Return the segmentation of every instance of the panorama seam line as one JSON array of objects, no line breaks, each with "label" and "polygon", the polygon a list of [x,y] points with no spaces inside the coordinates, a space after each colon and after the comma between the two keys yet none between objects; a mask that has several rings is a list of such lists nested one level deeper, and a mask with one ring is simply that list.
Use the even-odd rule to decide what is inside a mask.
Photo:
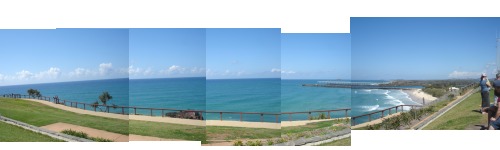
[{"label": "panorama seam line", "polygon": [[462,99],[457,102],[449,107],[444,109],[446,110],[445,111],[441,113],[426,123],[422,126],[418,128],[417,129],[417,130],[421,130],[431,123],[435,120],[440,117],[453,108],[457,105],[459,104],[470,96],[475,93],[477,89],[473,90],[475,91],[471,91],[471,93],[469,93],[463,97],[462,98]]}]

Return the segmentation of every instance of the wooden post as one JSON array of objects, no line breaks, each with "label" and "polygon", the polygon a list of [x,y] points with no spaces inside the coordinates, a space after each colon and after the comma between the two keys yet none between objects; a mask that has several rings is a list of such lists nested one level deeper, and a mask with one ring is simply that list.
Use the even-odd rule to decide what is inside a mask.
[{"label": "wooden post", "polygon": [[220,121],[222,121],[222,112],[220,112]]},{"label": "wooden post", "polygon": [[150,116],[153,116],[153,112],[152,114],[153,110],[154,109],[150,109]]},{"label": "wooden post", "polygon": [[384,111],[382,111],[381,115],[382,113],[381,118],[385,117],[384,116]]},{"label": "wooden post", "polygon": [[367,115],[369,116],[369,121],[371,121],[371,114]]},{"label": "wooden post", "polygon": [[164,117],[164,109],[162,109],[162,117]]},{"label": "wooden post", "polygon": [[109,106],[106,106],[107,111],[109,114]]},{"label": "wooden post", "polygon": [[279,123],[278,119],[278,115],[275,115],[276,119],[276,123]]},{"label": "wooden post", "polygon": [[240,112],[240,123],[242,120],[242,112]]},{"label": "wooden post", "polygon": [[83,107],[85,111],[86,109],[86,105],[87,104],[83,103],[84,104]]},{"label": "wooden post", "polygon": [[289,121],[293,121],[291,119],[291,114],[289,114]]},{"label": "wooden post", "polygon": [[391,115],[391,109],[393,108],[390,108],[389,111],[389,115]]},{"label": "wooden post", "polygon": [[396,114],[398,111],[398,106],[396,106]]},{"label": "wooden post", "polygon": [[122,107],[122,113],[124,116],[124,107]]},{"label": "wooden post", "polygon": [[263,114],[261,114],[261,118],[260,116],[261,119],[261,122],[263,122]]},{"label": "wooden post", "polygon": [[330,111],[328,111],[328,119],[331,119]]},{"label": "wooden post", "polygon": [[307,119],[312,118],[311,116],[311,112],[308,112],[308,116],[309,118]]},{"label": "wooden post", "polygon": [[136,111],[136,107],[134,107],[134,115],[137,115]]},{"label": "wooden post", "polygon": [[345,118],[349,117],[348,116],[347,110],[348,111],[346,108],[345,113]]},{"label": "wooden post", "polygon": [[357,118],[352,118],[352,126],[355,126],[355,119]]},{"label": "wooden post", "polygon": [[96,111],[96,107],[98,106],[94,107],[94,111]]}]

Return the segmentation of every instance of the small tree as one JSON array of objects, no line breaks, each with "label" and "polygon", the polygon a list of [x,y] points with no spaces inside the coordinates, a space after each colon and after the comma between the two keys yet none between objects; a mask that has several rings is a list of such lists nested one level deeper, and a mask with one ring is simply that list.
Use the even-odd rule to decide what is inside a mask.
[{"label": "small tree", "polygon": [[29,96],[34,98],[37,97],[41,97],[42,95],[41,94],[38,90],[34,89],[29,89],[27,92]]},{"label": "small tree", "polygon": [[104,104],[102,105],[106,105],[107,101],[111,100],[112,98],[112,96],[106,91],[102,93],[99,97],[100,101]]}]

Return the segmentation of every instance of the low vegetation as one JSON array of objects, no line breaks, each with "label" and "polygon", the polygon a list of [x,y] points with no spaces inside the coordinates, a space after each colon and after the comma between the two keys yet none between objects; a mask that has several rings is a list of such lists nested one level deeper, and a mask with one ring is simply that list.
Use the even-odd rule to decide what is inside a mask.
[{"label": "low vegetation", "polygon": [[108,139],[97,137],[89,137],[88,134],[81,131],[80,132],[69,129],[70,130],[65,130],[61,131],[61,133],[74,136],[82,138],[87,139],[98,142],[113,142],[113,141]]}]

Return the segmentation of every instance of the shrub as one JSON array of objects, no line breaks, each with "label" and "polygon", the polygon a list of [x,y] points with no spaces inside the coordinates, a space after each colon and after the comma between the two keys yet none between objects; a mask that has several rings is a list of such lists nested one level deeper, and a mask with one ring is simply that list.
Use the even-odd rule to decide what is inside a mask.
[{"label": "shrub", "polygon": [[255,141],[255,146],[263,146],[262,142],[260,140],[256,140],[258,141]]},{"label": "shrub", "polygon": [[244,146],[242,141],[240,140],[238,140],[234,142],[233,145],[234,146]]},{"label": "shrub", "polygon": [[97,137],[89,137],[89,141],[90,140],[98,142],[113,142],[113,141],[108,139]]},{"label": "shrub", "polygon": [[267,145],[273,145],[274,143],[274,141],[272,139],[268,139],[267,141]]},{"label": "shrub", "polygon": [[244,144],[247,146],[257,146],[255,145],[257,144],[252,141],[248,141]]},{"label": "shrub", "polygon": [[68,129],[70,130],[65,130],[61,131],[61,133],[70,135],[78,137],[88,139],[89,137],[87,136],[89,135],[83,132],[79,132],[74,130]]}]

